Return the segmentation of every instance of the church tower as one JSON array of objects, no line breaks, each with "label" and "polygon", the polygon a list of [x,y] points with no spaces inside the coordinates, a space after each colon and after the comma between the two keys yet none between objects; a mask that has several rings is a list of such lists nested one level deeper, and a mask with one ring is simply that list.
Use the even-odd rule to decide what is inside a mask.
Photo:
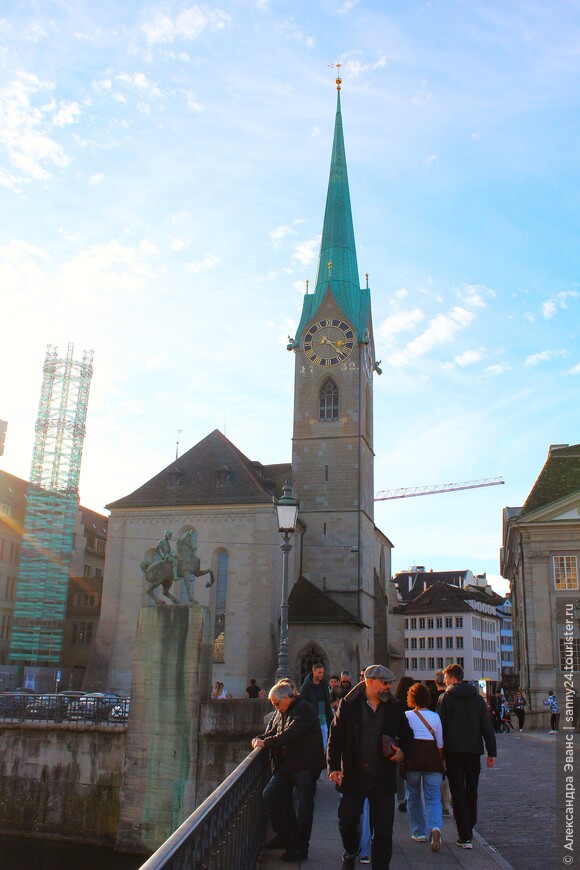
[{"label": "church tower", "polygon": [[[341,81],[338,77],[334,139],[315,292],[305,294],[299,328],[287,347],[295,353],[295,388],[292,463],[292,486],[300,501],[299,517],[306,528],[302,539],[301,574],[291,596],[290,620],[295,641],[307,640],[308,630],[298,628],[316,608],[313,597],[321,607],[321,594],[326,598],[327,608],[343,626],[344,644],[333,654],[344,657],[330,663],[336,670],[347,658],[353,667],[374,660],[375,650],[386,656],[386,576],[380,577],[381,547],[390,551],[390,543],[374,526],[373,377],[380,372],[375,362],[369,285],[360,286],[350,199],[341,111]],[[382,556],[383,574],[391,553]],[[312,624],[310,637],[318,633]]]}]

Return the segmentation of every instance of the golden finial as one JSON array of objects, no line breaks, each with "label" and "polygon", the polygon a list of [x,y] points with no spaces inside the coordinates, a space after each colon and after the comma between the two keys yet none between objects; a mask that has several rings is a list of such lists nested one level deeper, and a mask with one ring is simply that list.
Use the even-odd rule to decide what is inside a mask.
[{"label": "golden finial", "polygon": [[327,266],[328,266],[328,270],[329,276],[330,277],[332,270],[333,264],[331,260],[329,260]]},{"label": "golden finial", "polygon": [[309,279],[306,279],[306,293],[308,296],[309,286]]},{"label": "golden finial", "polygon": [[339,62],[337,62],[329,65],[329,67],[337,69],[338,73],[336,80],[336,82],[337,90],[340,91],[341,87],[342,80],[340,77],[340,69],[343,65]]},{"label": "golden finial", "polygon": [[366,273],[365,278],[366,276],[366,289],[368,289],[369,285],[369,273]]}]

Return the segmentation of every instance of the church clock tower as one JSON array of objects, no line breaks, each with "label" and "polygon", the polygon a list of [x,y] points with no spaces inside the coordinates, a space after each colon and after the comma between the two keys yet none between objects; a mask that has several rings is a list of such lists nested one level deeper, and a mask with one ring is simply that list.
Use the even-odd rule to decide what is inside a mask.
[{"label": "church clock tower", "polygon": [[329,664],[338,669],[347,659],[352,665],[372,662],[375,653],[377,532],[374,523],[373,376],[380,371],[375,363],[369,282],[361,289],[358,271],[342,124],[340,78],[337,79],[337,105],[330,172],[315,292],[305,294],[299,328],[287,347],[295,353],[295,387],[292,460],[292,486],[300,501],[300,518],[306,527],[302,542],[301,575],[291,597],[290,619],[295,640],[307,642],[308,629],[299,627],[308,618],[308,589],[321,606],[321,593],[338,622],[343,614],[343,646],[332,654],[344,657]]}]

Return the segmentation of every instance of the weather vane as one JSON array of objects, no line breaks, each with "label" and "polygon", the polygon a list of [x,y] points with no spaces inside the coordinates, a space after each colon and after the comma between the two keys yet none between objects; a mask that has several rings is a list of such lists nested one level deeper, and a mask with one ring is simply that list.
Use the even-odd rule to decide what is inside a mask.
[{"label": "weather vane", "polygon": [[329,64],[330,69],[331,68],[336,68],[338,74],[336,80],[337,90],[339,90],[340,92],[342,80],[340,76],[340,69],[343,65],[339,62],[335,63]]}]

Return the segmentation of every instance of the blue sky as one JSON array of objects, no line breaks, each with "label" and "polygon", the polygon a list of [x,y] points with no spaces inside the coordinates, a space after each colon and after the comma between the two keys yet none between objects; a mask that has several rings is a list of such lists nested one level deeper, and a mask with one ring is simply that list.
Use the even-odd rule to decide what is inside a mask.
[{"label": "blue sky", "polygon": [[0,417],[10,422],[2,468],[28,478],[46,344],[95,350],[80,498],[95,510],[132,490],[173,460],[178,429],[181,453],[218,427],[246,454],[265,463],[290,460],[294,358],[284,349],[298,322],[306,278],[315,281],[335,111],[334,62],[342,62],[342,108],[361,286],[369,272],[377,352],[384,374],[375,378],[376,490],[504,476],[507,485],[465,492],[377,503],[376,522],[394,543],[393,570],[419,563],[433,569],[467,568],[497,576],[502,506],[522,504],[545,460],[549,444],[580,442],[579,124],[580,3],[359,0],[303,2],[233,0],[215,4],[4,0],[0,14],[0,297],[3,327],[0,348]]}]

